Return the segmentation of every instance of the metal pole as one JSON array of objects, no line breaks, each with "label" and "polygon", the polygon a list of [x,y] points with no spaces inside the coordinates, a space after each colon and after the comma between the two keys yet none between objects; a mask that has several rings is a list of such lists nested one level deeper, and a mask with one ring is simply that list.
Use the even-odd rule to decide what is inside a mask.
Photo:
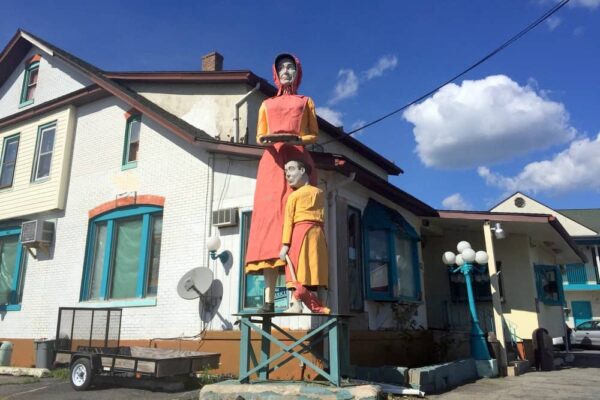
[{"label": "metal pole", "polygon": [[485,221],[483,227],[485,241],[486,251],[488,255],[488,272],[490,279],[490,285],[492,297],[493,311],[495,329],[496,337],[500,345],[500,350],[499,359],[497,360],[500,373],[502,375],[506,374],[507,365],[506,342],[504,332],[503,314],[499,288],[499,277],[497,273],[495,256],[490,221]]},{"label": "metal pole", "polygon": [[461,267],[461,271],[465,277],[465,279],[469,304],[472,320],[472,324],[470,342],[472,355],[475,360],[488,360],[491,358],[488,350],[485,336],[479,325],[477,313],[473,293],[471,279],[471,274],[473,267],[470,263],[466,263]]}]

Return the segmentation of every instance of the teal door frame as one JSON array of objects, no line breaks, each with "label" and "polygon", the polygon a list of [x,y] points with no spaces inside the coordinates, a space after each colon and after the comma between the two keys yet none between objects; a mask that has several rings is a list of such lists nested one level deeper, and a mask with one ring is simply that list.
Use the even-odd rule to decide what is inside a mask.
[{"label": "teal door frame", "polygon": [[574,321],[574,326],[576,327],[581,323],[592,319],[591,301],[572,301],[571,303],[572,313]]}]

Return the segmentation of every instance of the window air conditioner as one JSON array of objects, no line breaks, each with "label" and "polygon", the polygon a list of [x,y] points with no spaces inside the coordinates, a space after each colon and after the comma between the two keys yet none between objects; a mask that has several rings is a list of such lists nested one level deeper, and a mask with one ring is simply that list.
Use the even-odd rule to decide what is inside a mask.
[{"label": "window air conditioner", "polygon": [[238,226],[238,208],[230,208],[228,209],[224,209],[216,210],[212,212],[212,225],[218,227]]},{"label": "window air conditioner", "polygon": [[21,235],[20,239],[22,244],[28,247],[49,247],[52,241],[54,233],[54,222],[50,221],[32,220],[23,222],[21,228]]}]

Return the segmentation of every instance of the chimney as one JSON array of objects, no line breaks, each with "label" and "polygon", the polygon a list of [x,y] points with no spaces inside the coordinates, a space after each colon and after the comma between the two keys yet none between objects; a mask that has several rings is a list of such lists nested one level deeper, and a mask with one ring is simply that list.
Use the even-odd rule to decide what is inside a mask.
[{"label": "chimney", "polygon": [[202,57],[202,71],[223,71],[223,62],[224,58],[220,53],[216,52],[212,52],[207,54]]}]

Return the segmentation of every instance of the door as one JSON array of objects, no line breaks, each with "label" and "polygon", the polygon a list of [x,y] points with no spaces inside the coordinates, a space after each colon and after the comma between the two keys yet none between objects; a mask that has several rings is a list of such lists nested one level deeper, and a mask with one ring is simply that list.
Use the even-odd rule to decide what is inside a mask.
[{"label": "door", "polygon": [[574,320],[574,326],[577,327],[581,323],[592,319],[591,303],[588,301],[572,301],[571,303],[573,316]]}]

